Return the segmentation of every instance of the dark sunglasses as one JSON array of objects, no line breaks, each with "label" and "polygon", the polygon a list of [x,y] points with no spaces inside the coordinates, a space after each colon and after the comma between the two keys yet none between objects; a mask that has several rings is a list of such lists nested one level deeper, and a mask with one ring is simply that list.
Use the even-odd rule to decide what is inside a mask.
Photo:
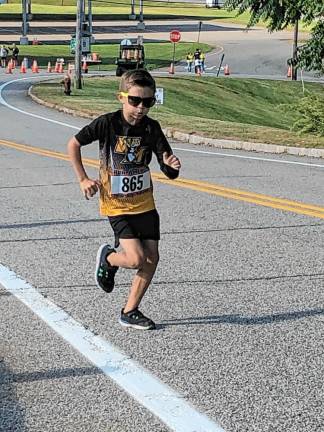
[{"label": "dark sunglasses", "polygon": [[149,108],[153,106],[156,102],[156,100],[155,96],[143,98],[136,96],[129,95],[127,92],[120,92],[120,95],[128,98],[128,103],[132,106],[136,107],[140,105],[142,103],[145,108]]}]

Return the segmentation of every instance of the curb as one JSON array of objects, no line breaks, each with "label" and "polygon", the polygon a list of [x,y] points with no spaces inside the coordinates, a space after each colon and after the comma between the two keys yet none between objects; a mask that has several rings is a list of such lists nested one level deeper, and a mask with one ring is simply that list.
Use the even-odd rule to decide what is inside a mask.
[{"label": "curb", "polygon": [[[175,130],[172,128],[167,127],[162,130],[168,138],[172,138],[182,142],[184,142],[195,145],[203,145],[216,148],[224,149],[241,150],[277,154],[287,154],[297,156],[303,156],[317,158],[324,158],[324,149],[294,147],[279,145],[260,143],[250,142],[235,140],[218,139],[200,136],[193,133],[189,134]],[[66,108],[50,102],[45,101],[39,98],[32,93],[33,86],[29,86],[28,93],[32,100],[39,104],[73,116],[78,117],[93,119],[97,117],[97,114],[93,115],[85,112]]]},{"label": "curb", "polygon": [[29,87],[28,92],[28,96],[35,102],[46,107],[54,109],[60,112],[62,112],[71,115],[75,117],[80,117],[84,118],[93,119],[97,117],[97,115],[92,115],[83,111],[81,111],[75,110],[60,106],[60,105],[45,101],[39,98],[35,95],[32,93],[33,85]]},{"label": "curb", "polygon": [[171,128],[165,128],[164,132],[168,138],[173,138],[180,141],[196,145],[203,145],[223,149],[241,150],[278,154],[288,154],[298,156],[304,156],[324,159],[324,149],[295,147],[280,145],[250,142],[235,140],[218,139],[205,137],[194,134],[189,134],[177,131]]}]

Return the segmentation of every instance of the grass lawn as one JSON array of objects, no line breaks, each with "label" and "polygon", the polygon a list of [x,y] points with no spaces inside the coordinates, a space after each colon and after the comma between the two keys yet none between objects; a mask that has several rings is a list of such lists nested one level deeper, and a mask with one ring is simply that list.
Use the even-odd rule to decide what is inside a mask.
[{"label": "grass lawn", "polygon": [[[53,65],[57,58],[63,57],[66,62],[73,62],[74,58],[70,53],[69,45],[30,45],[26,46],[20,46],[19,58],[26,57],[32,59],[36,58],[40,66],[47,67],[48,62],[51,61]],[[163,42],[155,43],[145,42],[145,53],[146,65],[148,69],[153,69],[168,66],[173,54],[173,45],[169,42]],[[119,44],[99,44],[97,45],[92,45],[92,51],[100,54],[103,62],[100,66],[100,70],[112,70],[116,68],[115,64],[115,60],[119,52]],[[179,42],[176,47],[176,61],[184,59],[187,52],[196,48],[197,44],[184,42]],[[213,49],[208,44],[198,44],[203,51],[207,52]],[[97,69],[97,66],[93,66],[89,69]]]},{"label": "grass lawn", "polygon": [[[173,3],[157,3],[153,1],[145,1],[144,6],[144,19],[174,19],[178,18],[202,20],[214,20],[239,24],[246,25],[250,16],[247,12],[237,17],[237,11],[230,12],[224,9],[208,8],[204,6],[181,2]],[[32,0],[32,13],[38,15],[76,15],[76,0]],[[118,0],[107,3],[107,7],[102,1],[92,1],[92,10],[94,15],[107,15],[107,19],[111,20],[122,19],[127,20],[130,13],[130,0]],[[7,0],[9,2],[0,6],[0,17],[10,14],[22,14],[22,8],[21,1],[17,0]],[[135,12],[139,15],[139,7],[137,2]]]},{"label": "grass lawn", "polygon": [[[248,19],[248,13],[236,18],[236,12],[229,12],[224,9],[208,8],[200,5],[196,5],[188,3],[157,3],[153,1],[145,1],[144,6],[144,18],[148,19],[173,18],[190,18],[207,20],[210,19],[216,19],[246,24]],[[76,0],[32,0],[32,14],[76,14]],[[106,3],[93,1],[92,6],[93,14],[104,14],[109,15],[109,19],[127,19],[130,12],[130,0],[119,0]],[[15,0],[8,0],[8,3],[0,6],[0,13],[5,14],[22,13],[21,1]],[[139,7],[137,3],[135,12],[139,14]]]},{"label": "grass lawn", "polygon": [[[297,118],[294,110],[289,106],[303,96],[301,83],[264,80],[200,77],[169,77],[157,79],[157,86],[165,89],[165,105],[151,108],[150,115],[160,121],[163,127],[168,126],[189,133],[195,133],[216,138],[238,139],[243,140],[306,147],[315,147],[324,148],[324,138],[309,135],[301,136],[290,130],[292,124]],[[42,99],[74,109],[81,110],[89,114],[98,114],[117,109],[119,105],[115,97],[118,87],[119,78],[111,77],[91,78],[85,80],[85,87],[81,90],[73,90],[72,97],[64,97],[61,86],[57,83],[45,83],[35,86],[33,92]],[[306,84],[307,92],[324,96],[324,87],[317,84]]]},{"label": "grass lawn", "polygon": [[[208,8],[200,5],[180,2],[170,3],[164,2],[145,1],[144,6],[144,19],[174,19],[179,18],[201,20],[213,20],[243,25],[246,26],[249,20],[250,14],[246,12],[238,16],[237,11],[227,11],[226,9]],[[62,15],[76,15],[76,4],[77,0],[32,0],[32,13],[36,15],[58,15],[57,20]],[[107,3],[107,7],[102,0],[98,1],[93,0],[92,5],[92,10],[94,15],[106,15],[108,20],[128,20],[130,12],[130,0],[113,0]],[[10,14],[22,14],[22,5],[20,0],[6,0],[9,2],[0,6],[0,18]],[[300,32],[309,31],[311,27],[300,23]],[[135,13],[139,14],[139,7],[136,3]],[[258,26],[265,27],[265,22],[259,22]],[[287,29],[292,30],[292,26]]]}]

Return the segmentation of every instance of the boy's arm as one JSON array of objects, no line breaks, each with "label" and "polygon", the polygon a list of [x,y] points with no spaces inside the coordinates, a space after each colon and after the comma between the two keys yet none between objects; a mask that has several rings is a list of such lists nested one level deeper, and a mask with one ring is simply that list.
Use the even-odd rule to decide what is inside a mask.
[{"label": "boy's arm", "polygon": [[89,178],[84,168],[82,161],[81,155],[80,144],[76,138],[72,137],[69,141],[67,147],[69,156],[74,170],[78,180],[82,192],[84,196],[87,200],[96,194],[101,185],[99,180],[94,180]]},{"label": "boy's arm", "polygon": [[170,179],[174,179],[178,177],[180,168],[181,168],[181,164],[179,158],[173,154],[168,152],[163,152],[163,162],[164,166],[162,170]]},{"label": "boy's arm", "polygon": [[159,124],[158,123],[157,135],[155,139],[156,146],[155,151],[161,170],[168,178],[173,179],[177,178],[179,176],[179,172],[181,165],[179,158],[173,154],[172,150]]}]

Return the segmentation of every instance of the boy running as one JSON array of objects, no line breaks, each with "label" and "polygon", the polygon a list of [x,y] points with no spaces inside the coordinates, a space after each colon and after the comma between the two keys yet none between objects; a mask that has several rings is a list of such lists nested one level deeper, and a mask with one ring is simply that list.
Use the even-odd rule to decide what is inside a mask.
[{"label": "boy running", "polygon": [[[173,154],[170,146],[164,135],[158,122],[146,116],[154,104],[156,87],[154,79],[147,71],[139,69],[126,72],[121,78],[120,89],[117,97],[122,104],[122,110],[102,115],[86,126],[68,142],[68,151],[73,167],[79,181],[82,192],[87,200],[100,190],[100,214],[108,217],[115,235],[115,247],[121,246],[121,250],[117,252],[111,245],[104,244],[98,249],[95,276],[96,284],[106,292],[111,292],[114,287],[114,277],[119,267],[137,270],[125,305],[121,312],[120,321],[123,326],[146,330],[155,329],[155,323],[139,311],[138,307],[153,277],[159,260],[158,243],[160,238],[159,217],[155,207],[149,164],[154,153],[164,174],[171,179],[178,177],[181,165],[179,159]],[[81,147],[99,139],[100,159],[100,180],[95,180],[88,177],[82,163],[81,154]]]}]

